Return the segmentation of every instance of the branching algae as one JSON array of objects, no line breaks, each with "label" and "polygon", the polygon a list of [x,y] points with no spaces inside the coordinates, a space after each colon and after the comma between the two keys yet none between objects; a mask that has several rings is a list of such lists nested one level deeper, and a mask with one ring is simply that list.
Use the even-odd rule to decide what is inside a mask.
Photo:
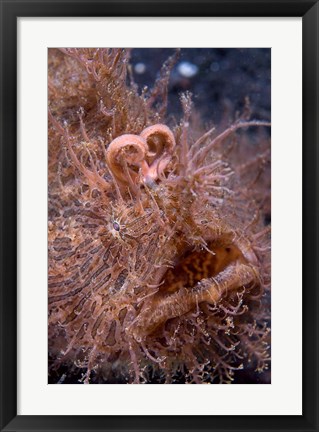
[{"label": "branching algae", "polygon": [[130,73],[129,50],[115,49],[51,49],[49,53],[49,218],[48,226],[49,250],[49,372],[51,382],[66,382],[74,377],[85,383],[231,383],[237,370],[248,369],[261,373],[269,367],[270,281],[270,226],[264,222],[270,194],[268,122],[240,118],[223,131],[212,129],[202,134],[193,120],[191,96],[188,92],[181,95],[182,120],[168,123],[166,117],[168,80],[176,55],[168,59],[152,89],[139,93]]}]

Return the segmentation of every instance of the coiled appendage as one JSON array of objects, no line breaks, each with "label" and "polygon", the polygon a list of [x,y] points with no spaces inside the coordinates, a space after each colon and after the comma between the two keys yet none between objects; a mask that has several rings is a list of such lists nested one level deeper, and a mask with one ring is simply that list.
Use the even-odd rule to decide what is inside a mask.
[{"label": "coiled appendage", "polygon": [[131,191],[136,189],[139,182],[149,185],[153,184],[157,179],[161,178],[170,160],[176,145],[174,134],[166,125],[161,124],[157,124],[148,127],[143,130],[140,135],[129,134],[125,134],[116,138],[110,143],[106,152],[106,157],[108,166],[116,180],[123,186],[129,186]]}]

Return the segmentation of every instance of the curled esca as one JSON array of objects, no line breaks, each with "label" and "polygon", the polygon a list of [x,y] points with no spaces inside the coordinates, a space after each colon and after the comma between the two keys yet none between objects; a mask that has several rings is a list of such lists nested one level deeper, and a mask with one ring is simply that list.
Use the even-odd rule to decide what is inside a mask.
[{"label": "curled esca", "polygon": [[151,183],[155,181],[163,175],[165,169],[170,161],[173,152],[176,145],[174,135],[170,129],[165,125],[161,124],[155,124],[144,129],[140,135],[128,134],[121,135],[113,140],[110,144],[106,152],[106,157],[108,165],[114,176],[121,184],[132,186],[136,184],[142,176],[143,183]]},{"label": "curled esca", "polygon": [[106,152],[106,157],[108,165],[113,174],[117,180],[125,184],[135,183],[138,175],[138,169],[145,165],[146,143],[142,137],[132,134],[124,134],[114,139],[110,144]]}]

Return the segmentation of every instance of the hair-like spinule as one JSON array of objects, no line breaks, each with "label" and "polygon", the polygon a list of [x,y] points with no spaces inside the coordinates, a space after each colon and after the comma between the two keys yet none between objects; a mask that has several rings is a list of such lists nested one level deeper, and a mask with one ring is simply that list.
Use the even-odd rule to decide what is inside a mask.
[{"label": "hair-like spinule", "polygon": [[[152,92],[139,95],[135,83],[128,84],[129,49],[51,49],[49,54],[49,361],[51,382],[67,382],[82,373],[81,382],[180,383],[232,383],[235,370],[265,371],[269,367],[270,283],[270,227],[264,221],[269,211],[270,182],[269,177],[269,141],[265,132],[270,123],[251,120],[238,120],[223,131],[211,130],[199,136],[192,132],[191,97],[187,92],[180,98],[184,114],[180,123],[167,125],[165,119],[168,77],[175,59],[167,61]],[[247,133],[253,127],[254,134]]]}]

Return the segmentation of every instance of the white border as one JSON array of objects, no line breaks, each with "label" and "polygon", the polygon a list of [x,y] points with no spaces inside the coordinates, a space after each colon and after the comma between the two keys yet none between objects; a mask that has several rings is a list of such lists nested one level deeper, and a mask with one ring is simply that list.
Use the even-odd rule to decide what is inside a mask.
[{"label": "white border", "polygon": [[[31,415],[120,414],[223,414],[228,415],[243,414],[302,414],[301,399],[301,167],[301,18],[266,18],[234,19],[217,18],[175,19],[171,18],[151,19],[113,18],[77,19],[19,18],[18,23],[18,173],[19,244],[18,325],[18,414]],[[272,319],[272,385],[194,385],[128,385],[47,385],[47,331],[46,327],[47,295],[47,107],[47,47],[90,46],[145,47],[146,44],[153,47],[272,47]]]}]

